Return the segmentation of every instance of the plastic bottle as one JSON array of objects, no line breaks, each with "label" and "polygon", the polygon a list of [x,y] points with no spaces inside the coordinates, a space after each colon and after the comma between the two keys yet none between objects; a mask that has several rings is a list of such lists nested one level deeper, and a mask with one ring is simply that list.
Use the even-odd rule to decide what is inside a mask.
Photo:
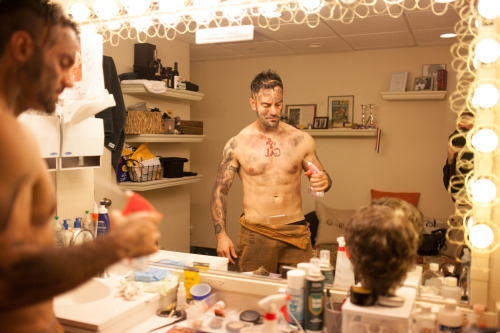
[{"label": "plastic bottle", "polygon": [[289,315],[288,321],[292,326],[297,326],[296,322],[291,318],[292,314],[302,328],[304,325],[304,303],[306,280],[306,274],[303,270],[299,269],[294,269],[287,272],[287,281],[288,285],[287,294],[290,295],[290,299],[287,303],[287,312]]},{"label": "plastic bottle", "polygon": [[70,242],[72,235],[72,229],[73,228],[69,227],[70,219],[65,219],[63,223],[64,230],[63,232],[64,238],[63,236],[64,241],[64,245],[68,246]]},{"label": "plastic bottle", "polygon": [[338,237],[337,240],[339,245],[338,250],[336,264],[335,275],[333,285],[333,287],[337,289],[348,290],[354,283],[354,274],[352,264],[348,258],[345,246],[345,241],[344,237]]},{"label": "plastic bottle", "polygon": [[259,307],[261,307],[265,312],[264,316],[264,320],[262,329],[262,333],[276,333],[281,331],[278,328],[278,318],[277,314],[281,307],[285,305],[285,303],[289,297],[287,294],[277,294],[268,296],[258,302]]},{"label": "plastic bottle", "polygon": [[[315,164],[311,163],[312,162],[307,162],[309,169],[306,173],[306,175],[311,174],[315,174],[322,175],[322,173]],[[308,190],[311,195],[316,198],[322,198],[324,195],[324,191],[318,192],[314,191],[310,185],[308,189]]]},{"label": "plastic bottle", "polygon": [[485,308],[483,304],[474,304],[473,307],[475,317],[477,325],[477,327],[481,328],[485,328],[487,327],[486,323],[486,319],[484,315]]},{"label": "plastic bottle", "polygon": [[421,293],[426,294],[430,294],[439,295],[442,286],[443,276],[439,269],[439,263],[429,263],[429,269],[423,272],[422,277],[422,284]]},{"label": "plastic bottle", "polygon": [[105,206],[105,201],[101,201],[100,203],[98,219],[97,231],[96,236],[99,237],[105,234],[109,231],[109,218],[107,210]]},{"label": "plastic bottle", "polygon": [[187,299],[186,294],[186,289],[184,285],[184,282],[180,282],[178,286],[177,293],[176,310],[179,311],[184,312],[186,308]]},{"label": "plastic bottle", "polygon": [[[79,217],[77,217],[73,223],[72,235],[75,235],[81,228],[81,218]],[[74,240],[74,245],[80,244],[84,241],[83,240],[81,236]],[[71,242],[71,239],[70,240]]]},{"label": "plastic bottle", "polygon": [[427,303],[422,303],[420,312],[417,313],[415,317],[415,328],[414,333],[435,333],[437,326],[436,319],[436,315],[432,312],[431,305]]},{"label": "plastic bottle", "polygon": [[452,276],[449,276],[444,278],[444,282],[441,287],[441,296],[444,298],[450,298],[455,299],[458,304],[461,300],[462,293],[462,289],[458,286],[457,285],[457,278]]},{"label": "plastic bottle", "polygon": [[84,217],[82,221],[82,229],[88,230],[94,233],[93,226],[94,223],[88,210],[86,210],[85,213]]},{"label": "plastic bottle", "polygon": [[450,299],[448,298],[444,300],[444,307],[439,310],[438,317],[438,333],[461,333],[462,329],[462,315],[461,311],[457,309],[457,301],[454,299]]},{"label": "plastic bottle", "polygon": [[319,333],[323,332],[324,306],[324,277],[319,268],[319,258],[311,258],[310,261],[312,265],[308,274],[306,277],[306,293],[305,316],[305,328],[307,333]]},{"label": "plastic bottle", "polygon": [[334,272],[332,264],[331,266],[330,255],[330,251],[326,249],[324,250],[320,250],[320,269],[325,278],[324,284],[333,284],[334,276]]},{"label": "plastic bottle", "polygon": [[55,216],[53,221],[54,239],[54,244],[57,246],[64,246],[64,232],[63,227],[60,221],[58,219],[60,218],[57,216]]}]

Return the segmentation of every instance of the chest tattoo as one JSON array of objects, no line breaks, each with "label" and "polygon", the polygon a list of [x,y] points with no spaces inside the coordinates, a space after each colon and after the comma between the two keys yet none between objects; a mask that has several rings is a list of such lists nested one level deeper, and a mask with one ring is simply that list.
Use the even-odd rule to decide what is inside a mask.
[{"label": "chest tattoo", "polygon": [[267,151],[265,157],[278,157],[281,155],[281,151],[279,147],[277,147],[276,142],[274,142],[270,139],[272,138],[268,138],[267,142],[266,140]]}]

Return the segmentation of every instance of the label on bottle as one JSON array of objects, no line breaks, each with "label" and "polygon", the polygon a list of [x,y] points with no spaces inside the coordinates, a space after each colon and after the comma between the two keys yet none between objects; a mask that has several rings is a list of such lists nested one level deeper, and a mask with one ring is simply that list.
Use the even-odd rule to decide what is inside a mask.
[{"label": "label on bottle", "polygon": [[437,332],[442,333],[460,333],[462,332],[462,328],[461,326],[451,327],[453,326],[448,326],[440,324],[439,323],[439,328],[438,326],[439,331]]},{"label": "label on bottle", "polygon": [[321,272],[325,278],[324,283],[325,284],[333,284],[334,278],[334,273],[333,268],[328,268],[330,269],[321,269]]},{"label": "label on bottle", "polygon": [[306,286],[307,293],[306,298],[305,321],[305,327],[308,332],[322,332],[323,328],[323,315],[324,303],[323,284],[323,280],[319,281],[313,281],[307,280],[307,288]]},{"label": "label on bottle", "polygon": [[[287,312],[294,317],[299,323],[302,327],[304,324],[304,289],[296,289],[288,288],[288,294],[292,297],[287,303]],[[295,321],[290,317],[289,324],[296,325]]]},{"label": "label on bottle", "polygon": [[102,220],[98,220],[97,229],[97,236],[99,236],[104,235],[107,231],[107,225],[106,221]]}]

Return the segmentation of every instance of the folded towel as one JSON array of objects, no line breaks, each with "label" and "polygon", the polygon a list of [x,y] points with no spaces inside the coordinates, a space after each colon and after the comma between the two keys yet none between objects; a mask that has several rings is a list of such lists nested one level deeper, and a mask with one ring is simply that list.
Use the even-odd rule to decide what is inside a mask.
[{"label": "folded towel", "polygon": [[155,282],[160,281],[168,275],[170,274],[170,272],[166,270],[162,269],[150,268],[145,269],[147,270],[142,271],[138,271],[134,272],[135,277],[135,281],[148,282]]},{"label": "folded towel", "polygon": [[166,83],[163,81],[146,80],[140,79],[142,80],[125,80],[121,81],[121,84],[142,84],[149,92],[154,93],[160,94],[166,92],[167,90]]}]

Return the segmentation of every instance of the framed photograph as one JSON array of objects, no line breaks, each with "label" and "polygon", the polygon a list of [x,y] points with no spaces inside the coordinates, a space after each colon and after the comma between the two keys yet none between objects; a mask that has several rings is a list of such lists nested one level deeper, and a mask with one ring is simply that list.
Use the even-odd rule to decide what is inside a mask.
[{"label": "framed photograph", "polygon": [[307,128],[309,124],[313,124],[316,114],[316,110],[317,104],[303,104],[301,105],[286,105],[286,114],[288,119],[288,123],[293,126],[298,127],[302,125]]},{"label": "framed photograph", "polygon": [[328,113],[332,127],[339,127],[333,125],[336,124],[353,123],[354,101],[354,95],[347,95],[345,96],[328,96]]},{"label": "framed photograph", "polygon": [[314,129],[324,129],[328,128],[328,117],[314,117],[313,128]]},{"label": "framed photograph", "polygon": [[432,76],[424,76],[420,77],[416,77],[414,83],[414,91],[428,91],[432,90],[434,79]]},{"label": "framed photograph", "polygon": [[393,72],[391,75],[390,85],[389,87],[389,91],[394,92],[402,92],[406,91],[407,80],[408,72]]},{"label": "framed photograph", "polygon": [[422,76],[432,76],[434,80],[433,81],[433,85],[431,90],[437,90],[437,82],[438,70],[442,69],[446,70],[446,64],[426,64],[422,65]]}]

